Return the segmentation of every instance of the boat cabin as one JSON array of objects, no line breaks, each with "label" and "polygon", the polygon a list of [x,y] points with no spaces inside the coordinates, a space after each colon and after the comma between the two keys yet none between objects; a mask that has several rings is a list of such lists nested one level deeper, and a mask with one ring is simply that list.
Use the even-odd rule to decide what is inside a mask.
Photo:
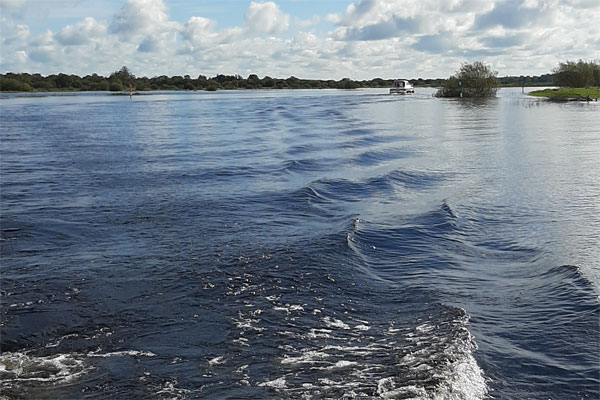
[{"label": "boat cabin", "polygon": [[390,94],[407,94],[414,93],[414,88],[410,83],[408,80],[395,80],[393,84],[392,88],[390,88]]}]

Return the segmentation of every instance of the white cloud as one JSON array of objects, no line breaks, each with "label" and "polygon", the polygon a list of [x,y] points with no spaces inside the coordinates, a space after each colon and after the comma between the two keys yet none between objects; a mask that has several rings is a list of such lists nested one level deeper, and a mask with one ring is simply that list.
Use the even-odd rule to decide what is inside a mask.
[{"label": "white cloud", "polygon": [[26,0],[0,0],[0,8],[7,8],[5,9],[19,7],[25,4]]},{"label": "white cloud", "polygon": [[318,24],[321,22],[321,18],[318,16],[314,16],[310,19],[306,19],[294,18],[294,24],[293,22],[294,27],[301,29],[304,29]]},{"label": "white cloud", "polygon": [[[164,0],[124,0],[124,5],[110,18],[112,11],[104,10],[103,14],[88,12],[108,19],[77,17],[77,22],[38,35],[36,26],[20,12],[4,13],[1,19],[0,72],[74,73],[81,75],[92,73],[108,74],[126,64],[137,76],[174,75],[256,74],[260,76],[335,79],[346,77],[358,79],[401,77],[446,77],[466,62],[484,60],[501,74],[545,74],[564,59],[589,59],[600,54],[600,2],[591,0],[502,0],[491,2],[476,0],[402,0],[358,0],[336,14],[318,15],[306,20],[284,13],[275,2],[253,2],[237,16],[244,21],[220,30],[219,22],[204,15],[190,17],[186,22],[176,22],[170,16]],[[9,3],[15,7],[24,2],[0,0],[5,8]]]},{"label": "white cloud", "polygon": [[156,38],[151,36],[148,36],[140,43],[137,49],[140,52],[146,53],[155,52],[161,49],[161,45],[160,41]]},{"label": "white cloud", "polygon": [[89,17],[74,25],[69,25],[56,34],[56,38],[62,45],[83,45],[88,43],[92,40],[99,38],[103,38],[107,34],[107,29],[106,25],[97,22],[94,18]]},{"label": "white cloud", "polygon": [[117,15],[116,13],[110,26],[110,32],[120,35],[121,38],[126,40],[137,35],[148,35],[169,30],[178,29],[179,24],[169,21],[169,17],[166,5],[164,4],[163,0],[128,0]]},{"label": "white cloud", "polygon": [[215,32],[216,22],[206,18],[193,16],[189,21],[185,23],[184,28],[181,33],[183,38],[190,42],[192,46],[199,47],[205,46],[213,41],[216,36]]},{"label": "white cloud", "polygon": [[[554,64],[566,57],[588,59],[599,53],[600,31],[597,22],[600,17],[600,3],[587,0],[504,0],[493,2],[481,2],[474,0],[454,0],[442,3],[432,0],[406,0],[401,2],[390,0],[361,0],[349,5],[344,15],[329,15],[327,20],[336,24],[337,28],[330,34],[330,39],[357,44],[344,46],[341,56],[357,60],[356,66],[369,57],[374,70],[382,64],[377,54],[367,54],[361,43],[371,43],[367,50],[376,48],[378,43],[389,49],[389,65],[396,63],[395,58],[428,60],[438,64],[439,76],[443,76],[448,65],[459,65],[463,62],[485,59],[488,63],[508,66],[505,74],[531,72],[530,64],[539,65],[540,61],[556,60]],[[539,73],[546,73],[552,68],[552,64],[544,71],[535,71]]]},{"label": "white cloud", "polygon": [[338,24],[340,23],[342,19],[340,15],[339,14],[331,13],[329,14],[327,14],[325,18],[326,21],[334,24]]},{"label": "white cloud", "polygon": [[17,62],[20,64],[23,64],[27,62],[28,58],[28,57],[25,51],[17,51],[15,54]]},{"label": "white cloud", "polygon": [[289,16],[283,13],[277,5],[273,2],[267,2],[263,3],[251,2],[251,3],[245,15],[245,21],[249,31],[257,33],[266,33],[273,34],[280,33],[288,29],[289,25]]},{"label": "white cloud", "polygon": [[22,44],[30,35],[30,31],[28,26],[23,24],[14,24],[12,21],[5,18],[1,18],[0,21],[2,25],[2,45],[8,45],[14,43],[18,44]]}]

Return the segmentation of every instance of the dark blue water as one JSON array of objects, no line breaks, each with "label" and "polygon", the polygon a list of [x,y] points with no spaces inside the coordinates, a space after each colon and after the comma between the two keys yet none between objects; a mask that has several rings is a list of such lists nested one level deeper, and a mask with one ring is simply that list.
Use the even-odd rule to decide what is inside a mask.
[{"label": "dark blue water", "polygon": [[1,295],[0,398],[17,399],[375,398],[418,399],[595,399],[600,397],[600,104],[592,103],[553,104],[521,95],[520,90],[502,89],[498,98],[480,102],[436,99],[423,88],[413,96],[389,96],[383,91],[258,91],[146,95],[130,98],[103,94],[0,99]]}]

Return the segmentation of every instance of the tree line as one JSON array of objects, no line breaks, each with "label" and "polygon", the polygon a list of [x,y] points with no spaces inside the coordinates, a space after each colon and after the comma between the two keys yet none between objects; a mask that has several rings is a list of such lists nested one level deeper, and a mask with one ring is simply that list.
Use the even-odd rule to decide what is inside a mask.
[{"label": "tree line", "polygon": [[[292,76],[285,79],[274,78],[267,76],[260,78],[255,74],[250,74],[246,79],[239,75],[227,75],[219,74],[210,78],[203,75],[193,78],[188,75],[182,76],[175,76],[137,77],[124,65],[120,70],[112,73],[107,78],[96,74],[80,77],[76,75],[58,74],[43,76],[39,74],[19,73],[0,74],[0,91],[120,91],[129,90],[130,84],[133,91],[164,90],[204,90],[267,89],[353,89],[365,87],[389,87],[394,80],[377,78],[370,80],[357,81],[346,78],[339,80],[320,80],[302,79]],[[440,83],[443,79],[417,79],[414,84],[421,85],[435,85]]]},{"label": "tree line", "polygon": [[[134,91],[169,90],[205,90],[212,91],[217,90],[256,89],[345,89],[368,88],[386,88],[392,86],[394,79],[375,78],[370,80],[354,80],[347,78],[339,80],[323,80],[301,79],[293,76],[283,79],[267,76],[260,78],[255,74],[250,74],[246,79],[239,75],[227,75],[219,74],[213,77],[207,77],[203,75],[193,78],[188,75],[180,76],[173,76],[137,77],[124,65],[120,70],[113,72],[107,77],[99,75],[95,73],[81,77],[77,75],[60,73],[44,76],[40,74],[18,73],[12,73],[0,74],[0,91],[30,92],[35,91],[113,91],[117,92],[129,90],[129,84]],[[513,76],[500,78],[500,84],[508,86],[517,86],[524,82],[528,85],[552,85],[554,77],[554,73],[538,76]],[[447,80],[443,79],[425,79],[419,78],[410,80],[414,86],[427,86],[440,87]]]},{"label": "tree line", "polygon": [[573,88],[600,87],[600,63],[596,62],[584,62],[582,59],[577,62],[571,61],[562,62],[554,69],[555,79],[555,83],[557,86]]}]

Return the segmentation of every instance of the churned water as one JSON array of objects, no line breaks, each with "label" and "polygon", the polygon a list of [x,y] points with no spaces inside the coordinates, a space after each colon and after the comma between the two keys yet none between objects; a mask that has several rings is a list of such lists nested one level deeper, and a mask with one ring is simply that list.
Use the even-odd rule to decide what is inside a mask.
[{"label": "churned water", "polygon": [[520,90],[502,89],[498,98],[482,101],[435,99],[427,88],[411,96],[390,96],[381,90],[345,91],[262,91],[154,94],[130,98],[103,94],[1,99],[1,314],[0,399],[198,399],[316,399],[365,398],[420,399],[597,399],[600,395],[600,128],[600,103],[551,103],[525,96]]}]

